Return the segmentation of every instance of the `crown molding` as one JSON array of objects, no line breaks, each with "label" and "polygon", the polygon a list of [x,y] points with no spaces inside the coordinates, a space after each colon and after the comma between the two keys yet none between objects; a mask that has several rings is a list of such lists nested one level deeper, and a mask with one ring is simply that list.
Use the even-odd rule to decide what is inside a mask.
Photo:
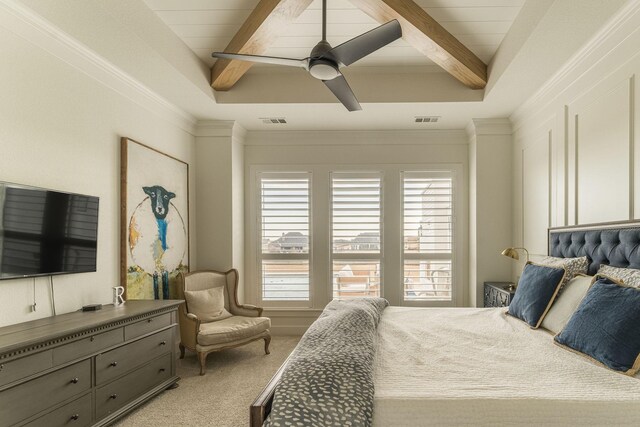
[{"label": "crown molding", "polygon": [[586,45],[579,50],[533,95],[512,113],[510,117],[514,125],[514,130],[518,129],[526,118],[547,106],[562,93],[566,90],[571,83],[595,67],[602,61],[606,59],[607,54],[612,51],[628,37],[633,31],[637,30],[638,14],[640,10],[640,0],[631,0],[618,11],[594,36]]},{"label": "crown molding", "polygon": [[247,134],[247,130],[237,122],[235,122],[233,128],[232,132],[232,136],[233,142],[238,144],[243,145],[246,139]]},{"label": "crown molding", "polygon": [[346,130],[342,131],[254,131],[248,130],[245,140],[245,146],[257,146],[261,145],[280,146],[320,145],[325,146],[338,145],[342,146],[349,145],[468,145],[468,140],[464,130],[389,130],[367,131]]},{"label": "crown molding", "polygon": [[77,40],[21,3],[17,0],[1,0],[0,5],[0,25],[17,35],[75,68],[126,98],[163,119],[169,121],[190,134],[194,134],[196,118],[159,95],[88,47]]},{"label": "crown molding", "polygon": [[497,118],[495,119],[472,119],[469,123],[466,128],[467,135],[470,137],[474,137],[478,135],[512,135],[512,124],[510,119],[506,118]]},{"label": "crown molding", "polygon": [[231,137],[233,134],[233,130],[235,125],[235,121],[231,121],[201,120],[196,123],[194,130],[194,136],[199,137]]},{"label": "crown molding", "polygon": [[203,120],[196,123],[194,136],[198,137],[231,138],[232,142],[243,145],[248,131],[236,121],[229,121]]}]

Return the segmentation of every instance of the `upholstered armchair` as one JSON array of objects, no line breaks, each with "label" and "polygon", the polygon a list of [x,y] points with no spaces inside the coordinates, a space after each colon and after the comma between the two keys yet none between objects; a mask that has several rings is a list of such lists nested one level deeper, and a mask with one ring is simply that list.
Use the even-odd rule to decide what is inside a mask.
[{"label": "upholstered armchair", "polygon": [[238,271],[234,269],[225,272],[220,272],[211,270],[180,274],[178,278],[178,296],[186,302],[179,307],[179,322],[181,339],[180,346],[180,358],[184,358],[185,348],[197,353],[201,368],[200,375],[204,375],[207,355],[212,352],[237,347],[262,338],[265,342],[265,353],[269,355],[270,333],[270,318],[261,317],[263,309],[250,305],[240,305],[237,299]]}]

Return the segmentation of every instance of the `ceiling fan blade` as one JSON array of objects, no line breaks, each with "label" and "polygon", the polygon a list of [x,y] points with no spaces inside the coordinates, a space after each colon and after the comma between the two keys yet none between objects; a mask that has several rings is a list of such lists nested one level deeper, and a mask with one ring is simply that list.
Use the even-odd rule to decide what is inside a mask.
[{"label": "ceiling fan blade", "polygon": [[239,60],[260,63],[299,67],[308,69],[308,59],[297,59],[265,56],[244,54],[240,54],[220,52],[212,52],[212,57],[224,59]]},{"label": "ceiling fan blade", "polygon": [[324,83],[345,107],[350,111],[357,111],[362,109],[359,103],[350,87],[347,82],[344,76],[342,74],[337,77],[331,80],[323,80]]},{"label": "ceiling fan blade", "polygon": [[402,37],[402,30],[398,20],[393,20],[339,45],[327,52],[336,60],[342,64],[347,66],[368,55],[394,41]]}]

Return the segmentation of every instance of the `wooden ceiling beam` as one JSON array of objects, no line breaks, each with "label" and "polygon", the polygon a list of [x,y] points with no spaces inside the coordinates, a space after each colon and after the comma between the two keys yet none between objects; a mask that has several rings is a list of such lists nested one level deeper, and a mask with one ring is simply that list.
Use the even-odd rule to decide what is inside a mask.
[{"label": "wooden ceiling beam", "polygon": [[[288,24],[298,17],[312,2],[312,0],[261,0],[246,20],[225,49],[224,52],[258,55],[264,55],[267,50],[284,30]],[[222,91],[229,90],[246,72],[254,64],[246,61],[218,59],[212,68],[211,85],[215,90]]]},{"label": "wooden ceiling beam", "polygon": [[403,38],[413,46],[464,84],[473,89],[483,89],[487,83],[487,66],[473,53],[412,0],[350,0],[350,2],[382,24],[394,19],[398,20],[402,26]]}]

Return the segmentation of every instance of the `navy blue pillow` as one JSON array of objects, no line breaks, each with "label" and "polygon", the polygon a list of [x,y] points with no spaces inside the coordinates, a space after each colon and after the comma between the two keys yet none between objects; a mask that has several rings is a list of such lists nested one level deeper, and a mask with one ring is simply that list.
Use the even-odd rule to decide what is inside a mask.
[{"label": "navy blue pillow", "polygon": [[616,283],[605,277],[601,277],[593,284],[581,303],[564,328],[554,339],[557,343],[584,354],[612,369],[634,376],[640,367],[640,335],[638,331],[640,327],[640,289]]},{"label": "navy blue pillow", "polygon": [[556,296],[565,274],[565,269],[562,267],[556,267],[539,265],[528,262],[524,268],[513,299],[509,306],[508,313],[509,314],[522,320],[529,324],[532,328],[538,328]]}]

